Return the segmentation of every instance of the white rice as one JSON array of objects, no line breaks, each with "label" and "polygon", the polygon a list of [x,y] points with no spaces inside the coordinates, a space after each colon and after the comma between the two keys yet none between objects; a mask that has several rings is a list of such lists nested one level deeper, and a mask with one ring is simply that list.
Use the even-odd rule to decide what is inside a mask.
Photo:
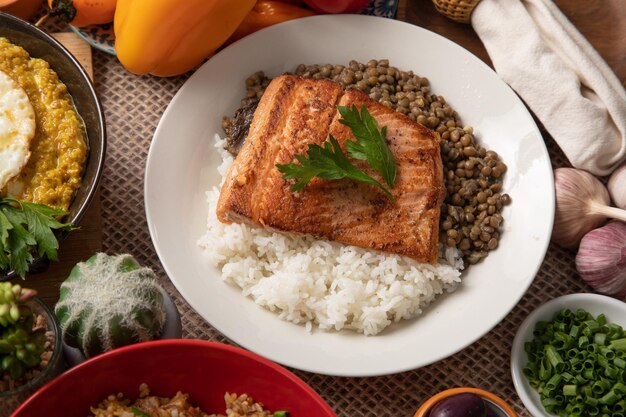
[{"label": "white rice", "polygon": [[[457,249],[447,249],[437,265],[421,264],[402,256],[387,254],[294,234],[276,233],[260,228],[242,224],[224,225],[217,220],[216,211],[219,189],[215,187],[207,193],[209,210],[206,234],[198,242],[205,250],[212,265],[221,269],[223,281],[240,287],[244,295],[250,297],[258,304],[278,314],[281,319],[304,325],[309,331],[315,325],[324,330],[352,329],[367,335],[376,335],[393,322],[416,317],[439,294],[453,291],[460,281],[461,259]],[[223,149],[224,141],[216,135],[216,146],[224,161],[218,168],[223,181],[233,160],[232,156]]]}]

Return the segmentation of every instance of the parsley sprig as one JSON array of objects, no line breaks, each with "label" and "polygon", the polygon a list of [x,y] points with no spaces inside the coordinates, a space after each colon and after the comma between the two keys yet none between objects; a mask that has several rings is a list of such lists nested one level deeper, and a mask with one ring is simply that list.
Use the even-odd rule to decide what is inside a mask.
[{"label": "parsley sprig", "polygon": [[365,106],[363,105],[360,112],[354,104],[351,109],[344,106],[338,106],[338,110],[342,117],[339,122],[349,127],[356,141],[346,140],[346,155],[337,141],[331,134],[322,147],[316,144],[309,144],[306,156],[299,153],[293,156],[300,163],[278,164],[276,166],[285,179],[297,179],[291,188],[293,192],[301,191],[311,179],[316,176],[328,180],[333,180],[346,178],[379,187],[393,202],[394,198],[389,189],[375,179],[356,167],[349,161],[348,157],[365,161],[381,175],[389,188],[393,187],[396,177],[396,164],[393,156],[386,142],[386,126],[380,128]]},{"label": "parsley sprig", "polygon": [[65,211],[50,207],[45,205],[21,201],[11,198],[0,198],[0,271],[15,270],[23,279],[35,252],[39,256],[47,256],[49,260],[58,261],[57,249],[59,245],[53,230],[73,230],[73,225],[59,222],[56,218],[67,215]]}]

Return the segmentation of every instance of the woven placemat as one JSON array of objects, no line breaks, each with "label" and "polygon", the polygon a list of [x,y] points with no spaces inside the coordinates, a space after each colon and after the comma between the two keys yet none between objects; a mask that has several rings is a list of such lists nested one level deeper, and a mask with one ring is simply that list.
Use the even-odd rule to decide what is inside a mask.
[{"label": "woven placemat", "polygon": [[[496,393],[511,403],[521,416],[530,417],[516,394],[511,380],[509,368],[511,344],[517,329],[523,320],[533,309],[556,296],[589,290],[584,285],[574,269],[573,253],[552,245],[539,273],[528,292],[504,321],[476,343],[447,359],[421,369],[389,376],[370,378],[338,378],[298,371],[294,372],[314,388],[331,406],[340,417],[361,417],[412,416],[420,404],[432,395],[447,388],[462,386],[480,387]],[[225,342],[225,338],[197,315],[181,297],[166,276],[159,262],[149,236],[143,204],[143,182],[144,168],[151,139],[161,115],[177,90],[185,82],[185,77],[162,79],[148,76],[138,77],[127,73],[117,62],[115,58],[94,50],[95,84],[106,113],[109,144],[104,172],[101,183],[104,231],[104,250],[110,253],[129,252],[159,273],[163,285],[174,297],[183,318],[184,337]],[[553,164],[558,167],[567,163],[550,140],[549,143]]]}]

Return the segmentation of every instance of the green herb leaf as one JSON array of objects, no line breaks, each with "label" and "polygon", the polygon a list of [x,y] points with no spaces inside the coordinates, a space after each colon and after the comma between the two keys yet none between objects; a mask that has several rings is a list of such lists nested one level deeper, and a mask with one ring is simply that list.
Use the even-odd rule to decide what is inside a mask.
[{"label": "green herb leaf", "polygon": [[60,223],[54,216],[61,216],[66,214],[64,211],[44,205],[32,203],[22,202],[21,206],[25,216],[28,228],[38,243],[38,256],[46,255],[51,261],[58,261],[57,251],[59,244],[52,230],[61,229],[71,230],[71,226]]},{"label": "green herb leaf", "polygon": [[0,211],[0,270],[8,270],[10,266],[10,261],[5,251],[5,248],[8,248],[8,241],[9,235],[8,231],[13,227],[2,211]]},{"label": "green herb leaf", "polygon": [[54,217],[68,214],[64,211],[44,205],[19,201],[12,198],[1,198],[0,203],[0,270],[13,269],[23,278],[33,258],[33,252],[41,256],[46,256],[51,260],[57,260],[58,241],[52,231],[57,229],[68,230],[73,230],[72,224],[63,224]]},{"label": "green herb leaf", "polygon": [[316,144],[308,144],[307,155],[295,154],[294,158],[300,163],[279,164],[275,165],[282,174],[284,179],[293,179],[297,180],[291,188],[293,192],[301,191],[314,176],[329,180],[333,180],[345,178],[361,182],[378,187],[393,201],[394,197],[387,188],[375,179],[356,167],[348,160],[347,156],[357,159],[367,161],[375,170],[381,174],[389,187],[393,187],[396,177],[396,166],[394,158],[385,141],[386,127],[379,129],[376,121],[363,105],[360,114],[355,105],[351,110],[343,106],[337,106],[342,117],[339,121],[350,128],[357,141],[346,141],[347,157],[341,148],[337,140],[331,135],[323,147]]},{"label": "green herb leaf", "polygon": [[324,142],[324,147],[314,144],[309,144],[306,156],[298,154],[294,156],[301,164],[277,164],[276,166],[285,179],[299,179],[290,189],[294,192],[302,190],[305,186],[313,177],[317,176],[324,179],[331,180],[346,178],[376,186],[383,190],[393,202],[394,196],[379,182],[354,166],[347,158],[343,152],[337,140],[331,135],[328,142]]},{"label": "green herb leaf", "polygon": [[393,156],[385,140],[386,134],[386,126],[380,129],[376,121],[363,104],[360,113],[354,104],[351,109],[343,106],[338,106],[338,110],[342,117],[339,122],[349,127],[356,139],[356,142],[347,140],[346,145],[348,156],[353,158],[367,161],[375,170],[381,174],[389,187],[393,187],[396,177],[396,164]]},{"label": "green herb leaf", "polygon": [[133,414],[142,417],[150,417],[150,415],[142,410],[139,409],[135,407],[131,407],[131,409],[130,409]]},{"label": "green herb leaf", "polygon": [[287,413],[289,412],[284,410],[281,410],[274,412],[273,417],[287,417],[289,413]]}]

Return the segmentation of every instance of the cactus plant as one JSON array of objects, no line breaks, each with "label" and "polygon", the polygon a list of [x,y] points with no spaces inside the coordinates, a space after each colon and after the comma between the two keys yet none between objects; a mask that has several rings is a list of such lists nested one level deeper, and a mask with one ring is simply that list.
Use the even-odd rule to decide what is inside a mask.
[{"label": "cactus plant", "polygon": [[86,261],[76,265],[61,286],[60,297],[55,309],[61,328],[63,340],[67,345],[80,349],[87,358],[91,357],[103,352],[130,344],[154,339],[161,333],[165,319],[162,291],[152,270],[141,266],[131,255],[122,255],[110,256],[103,253],[98,253]]},{"label": "cactus plant", "polygon": [[13,285],[9,282],[2,282],[0,286],[0,374],[8,373],[13,380],[20,379],[28,369],[37,367],[40,363],[46,340],[44,328],[33,330],[35,315],[26,303],[36,294],[35,290],[22,288],[19,284]]}]

